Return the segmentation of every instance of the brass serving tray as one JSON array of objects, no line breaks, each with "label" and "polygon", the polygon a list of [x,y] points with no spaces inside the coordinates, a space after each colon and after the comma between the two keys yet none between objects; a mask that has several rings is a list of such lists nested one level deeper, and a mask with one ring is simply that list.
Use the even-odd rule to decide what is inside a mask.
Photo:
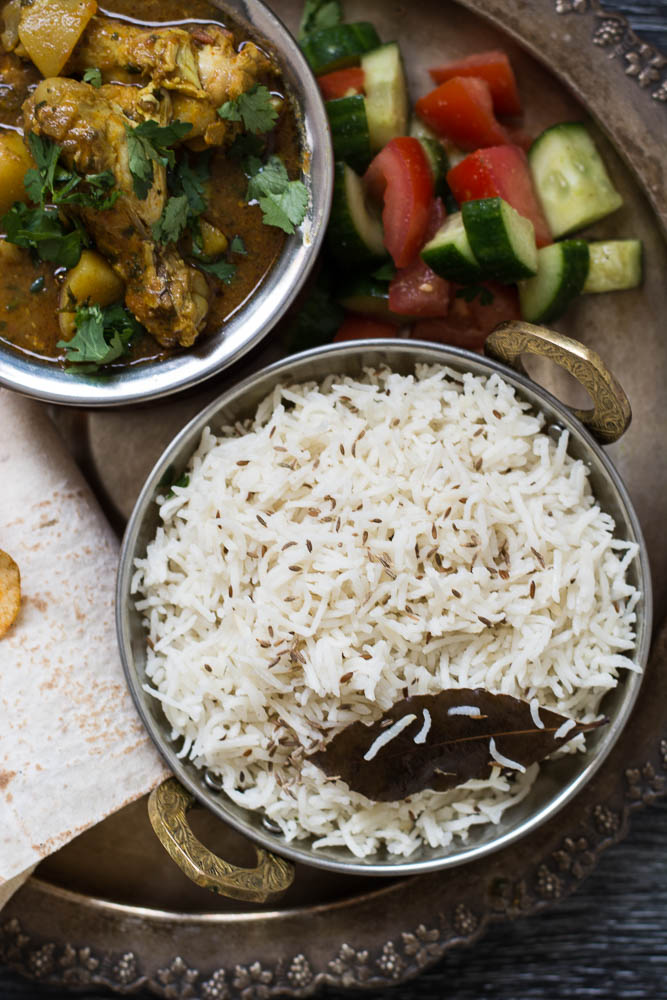
[{"label": "brass serving tray", "polygon": [[[645,681],[629,725],[600,771],[575,800],[520,845],[454,870],[391,882],[347,877],[299,866],[294,885],[273,909],[225,900],[196,887],[169,860],[151,831],[143,799],[87,832],[40,865],[35,876],[13,898],[0,916],[0,961],[43,982],[72,988],[99,985],[124,994],[143,988],[162,996],[228,1000],[310,995],[320,984],[382,988],[413,976],[451,949],[478,938],[490,921],[542,910],[571,891],[594,866],[601,852],[624,836],[630,812],[664,792],[667,775],[667,541],[663,527],[667,510],[667,469],[661,446],[667,434],[667,338],[663,337],[667,307],[667,193],[663,166],[667,129],[667,61],[633,34],[622,16],[604,13],[593,0],[463,0],[425,0],[416,8],[387,0],[345,0],[348,17],[374,21],[383,38],[400,37],[415,94],[427,90],[426,67],[441,58],[501,45],[510,52],[528,108],[526,128],[534,134],[552,122],[591,116],[600,125],[599,142],[614,180],[626,199],[625,208],[590,231],[603,237],[640,236],[645,243],[646,283],[640,291],[581,299],[558,327],[597,350],[620,379],[631,400],[635,421],[623,440],[608,450],[627,484],[642,525],[651,559],[658,631]],[[280,356],[281,343],[275,338],[222,378],[184,397],[149,407],[93,413],[61,409],[52,413],[114,525],[121,530],[146,473],[174,432],[230,382]],[[221,855],[240,864],[252,863],[252,848],[211,816],[199,810],[191,815],[196,834]],[[545,368],[532,373],[563,399],[572,390],[563,376]],[[274,0],[273,8],[294,28],[301,0]],[[122,441],[122,464],[116,459]]]}]

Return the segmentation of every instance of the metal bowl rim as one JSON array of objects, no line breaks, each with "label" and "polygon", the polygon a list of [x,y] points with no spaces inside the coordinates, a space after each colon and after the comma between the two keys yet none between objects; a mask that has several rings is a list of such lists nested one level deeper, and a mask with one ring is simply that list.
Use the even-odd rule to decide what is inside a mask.
[{"label": "metal bowl rim", "polygon": [[[624,483],[612,462],[586,428],[557,397],[528,377],[492,359],[460,348],[436,344],[427,341],[383,338],[326,345],[295,354],[264,367],[228,389],[187,423],[163,451],[147,478],[136,502],[122,541],[116,587],[116,629],[123,670],[137,710],[158,751],[179,780],[203,806],[258,845],[299,863],[351,875],[398,877],[432,872],[478,860],[516,842],[553,817],[579,792],[598,770],[610,752],[628,720],[637,698],[648,659],[653,613],[652,589],[648,553],[638,519]],[[516,387],[534,394],[555,409],[597,459],[617,492],[639,550],[639,572],[643,613],[637,624],[636,658],[643,671],[624,676],[618,687],[625,687],[621,709],[606,732],[604,741],[587,765],[546,804],[509,831],[483,844],[461,849],[454,854],[412,862],[366,863],[360,860],[341,861],[319,856],[316,851],[299,846],[299,841],[287,843],[269,833],[251,828],[227,810],[217,794],[191,778],[144,706],[141,684],[131,665],[129,630],[130,582],[137,538],[143,519],[154,500],[155,489],[171,458],[188,441],[194,451],[204,427],[231,400],[240,398],[258,382],[270,376],[277,383],[282,372],[298,378],[291,370],[323,356],[350,358],[377,350],[396,351],[411,356],[414,363],[447,364],[448,359],[479,365],[490,373],[495,372]],[[304,376],[304,381],[313,381],[313,376]]]},{"label": "metal bowl rim", "polygon": [[[284,78],[297,106],[300,134],[305,145],[301,172],[309,187],[311,199],[307,217],[300,229],[286,238],[279,256],[254,292],[235,311],[224,327],[188,348],[160,362],[127,366],[117,374],[95,377],[68,375],[59,365],[31,359],[30,355],[7,346],[0,347],[0,386],[51,404],[91,407],[116,407],[159,399],[192,388],[238,361],[270,332],[298,295],[313,267],[324,240],[333,191],[333,154],[324,102],[314,76],[298,44],[281,20],[263,0],[210,0],[224,15],[249,28],[254,35],[265,39],[275,49]],[[251,332],[245,335],[245,326],[250,326]]]}]

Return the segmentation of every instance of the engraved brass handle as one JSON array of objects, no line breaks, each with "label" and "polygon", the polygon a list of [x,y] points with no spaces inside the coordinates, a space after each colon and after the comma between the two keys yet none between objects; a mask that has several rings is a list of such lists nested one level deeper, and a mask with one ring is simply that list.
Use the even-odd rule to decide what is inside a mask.
[{"label": "engraved brass handle", "polygon": [[186,813],[195,803],[194,797],[174,778],[169,778],[153,790],[149,798],[148,807],[149,819],[158,838],[169,855],[189,878],[197,884],[214,892],[237,899],[259,903],[267,901],[271,896],[287,889],[294,880],[294,868],[291,863],[260,848],[255,846],[258,862],[257,867],[249,869],[237,867],[217,857],[195,837],[187,821]]},{"label": "engraved brass handle", "polygon": [[576,378],[589,393],[594,403],[593,409],[585,410],[571,409],[572,413],[587,426],[600,441],[607,444],[618,440],[627,429],[631,421],[631,408],[625,392],[597,353],[579,342],[555,331],[521,321],[501,323],[488,337],[485,344],[485,353],[508,364],[516,370],[525,374],[520,355],[525,352],[545,357],[557,363]]}]

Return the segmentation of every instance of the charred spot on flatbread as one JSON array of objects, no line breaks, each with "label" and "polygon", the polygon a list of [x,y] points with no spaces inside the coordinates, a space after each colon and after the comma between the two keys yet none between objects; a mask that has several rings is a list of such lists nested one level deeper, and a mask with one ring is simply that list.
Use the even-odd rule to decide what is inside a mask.
[{"label": "charred spot on flatbread", "polygon": [[0,549],[0,638],[5,635],[17,617],[20,608],[21,598],[20,572],[18,566],[8,553]]}]

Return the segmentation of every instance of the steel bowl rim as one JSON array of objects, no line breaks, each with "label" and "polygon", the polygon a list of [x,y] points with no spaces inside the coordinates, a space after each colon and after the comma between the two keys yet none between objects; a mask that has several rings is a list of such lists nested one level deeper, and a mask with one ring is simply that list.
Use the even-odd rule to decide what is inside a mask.
[{"label": "steel bowl rim", "polygon": [[[287,236],[279,256],[259,285],[237,308],[222,329],[180,353],[156,363],[142,363],[126,366],[117,375],[93,376],[69,375],[58,365],[31,358],[29,353],[5,345],[0,346],[0,386],[47,403],[94,408],[115,407],[152,401],[190,389],[235,363],[267,336],[295,299],[315,264],[324,239],[333,193],[333,155],[326,112],[321,93],[314,76],[298,44],[281,20],[263,0],[210,0],[224,14],[249,29],[258,40],[265,40],[275,51],[293,105],[302,144],[302,177],[309,187],[310,201],[307,217],[295,234]],[[243,332],[251,325],[251,334]]]},{"label": "steel bowl rim", "polygon": [[[156,748],[170,769],[200,804],[256,844],[295,862],[349,875],[400,877],[437,871],[478,860],[515,843],[552,818],[581,791],[607,758],[629,718],[638,696],[649,654],[653,613],[652,587],[647,548],[635,510],[622,478],[601,446],[584,426],[557,397],[529,377],[499,362],[464,349],[420,340],[381,338],[320,346],[295,354],[266,366],[230,387],[190,420],[171,440],[151,470],[136,501],[122,541],[117,574],[115,609],[118,645],[125,677],[137,710]],[[172,457],[188,440],[194,451],[205,425],[229,402],[241,398],[260,381],[270,377],[276,383],[280,374],[291,375],[291,369],[305,365],[312,359],[326,356],[347,358],[378,350],[397,351],[414,356],[414,363],[421,363],[426,359],[415,356],[425,351],[431,355],[426,363],[447,363],[448,359],[479,365],[490,373],[495,372],[520,389],[528,390],[554,409],[570,424],[583,444],[595,455],[619,496],[621,504],[639,549],[638,557],[643,613],[637,628],[636,659],[642,669],[642,674],[631,672],[620,681],[626,689],[620,711],[607,730],[602,745],[578,775],[566,784],[547,804],[510,830],[484,844],[464,848],[453,854],[411,862],[365,863],[361,860],[341,861],[319,856],[312,848],[299,846],[299,841],[286,843],[270,833],[251,828],[226,809],[218,794],[192,779],[145,707],[141,682],[133,668],[129,634],[130,582],[139,528],[154,499],[156,487]],[[311,381],[314,377],[304,376],[304,381]]]}]

